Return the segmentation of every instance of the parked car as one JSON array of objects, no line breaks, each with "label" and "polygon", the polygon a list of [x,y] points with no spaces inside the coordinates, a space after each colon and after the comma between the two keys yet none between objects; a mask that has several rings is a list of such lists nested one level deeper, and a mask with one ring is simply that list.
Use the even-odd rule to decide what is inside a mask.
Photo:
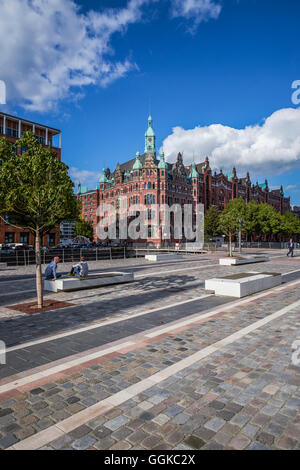
[{"label": "parked car", "polygon": [[13,248],[15,252],[18,251],[34,251],[34,250],[33,246],[27,245],[16,244],[14,248]]},{"label": "parked car", "polygon": [[7,255],[14,254],[14,250],[11,248],[5,245],[2,245],[0,248],[0,256],[3,255]]}]

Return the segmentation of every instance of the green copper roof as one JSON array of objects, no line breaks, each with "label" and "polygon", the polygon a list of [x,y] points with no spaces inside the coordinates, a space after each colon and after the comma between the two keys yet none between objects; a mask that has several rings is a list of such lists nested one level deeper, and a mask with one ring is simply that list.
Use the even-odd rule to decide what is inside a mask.
[{"label": "green copper roof", "polygon": [[266,188],[266,184],[264,182],[263,184],[259,184],[259,187],[264,190]]},{"label": "green copper roof", "polygon": [[193,162],[192,165],[192,170],[189,176],[191,178],[198,178],[199,174],[197,170],[195,162]]},{"label": "green copper roof", "polygon": [[135,162],[133,166],[133,170],[137,170],[142,169],[142,164],[140,160],[140,154],[138,151],[136,154],[136,158]]},{"label": "green copper roof", "polygon": [[234,175],[231,171],[230,173],[226,173],[225,176],[225,178],[226,176],[229,181],[230,181],[230,179],[234,177]]},{"label": "green copper roof", "polygon": [[103,167],[102,172],[100,179],[100,183],[107,183],[108,181],[108,180],[105,173],[105,169]]},{"label": "green copper roof", "polygon": [[167,169],[168,167],[167,163],[165,162],[164,153],[163,151],[160,156],[160,160],[158,166],[159,169]]},{"label": "green copper roof", "polygon": [[79,195],[80,194],[88,192],[88,187],[86,186],[81,186],[80,184],[78,191]]},{"label": "green copper roof", "polygon": [[146,137],[154,137],[155,135],[152,125],[153,123],[152,118],[150,115],[148,118],[148,128],[145,134]]}]

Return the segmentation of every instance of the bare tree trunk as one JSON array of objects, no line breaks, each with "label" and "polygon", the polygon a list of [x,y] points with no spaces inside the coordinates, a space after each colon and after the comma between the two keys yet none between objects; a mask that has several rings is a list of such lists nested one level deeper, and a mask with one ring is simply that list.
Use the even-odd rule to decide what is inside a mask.
[{"label": "bare tree trunk", "polygon": [[232,234],[230,234],[229,237],[229,252],[231,258],[232,256]]},{"label": "bare tree trunk", "polygon": [[36,263],[36,288],[37,292],[38,308],[42,308],[43,306],[43,293],[42,282],[41,261],[41,255],[40,238],[40,234],[38,230],[36,231],[35,242]]}]

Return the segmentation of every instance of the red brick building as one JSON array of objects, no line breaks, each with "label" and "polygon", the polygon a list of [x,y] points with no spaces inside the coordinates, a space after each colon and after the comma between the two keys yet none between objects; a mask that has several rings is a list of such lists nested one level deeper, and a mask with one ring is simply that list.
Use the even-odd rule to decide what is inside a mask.
[{"label": "red brick building", "polygon": [[[113,174],[109,169],[103,169],[99,186],[96,190],[88,191],[86,187],[79,185],[78,196],[82,204],[82,217],[86,220],[91,222],[94,228],[94,240],[97,240],[96,226],[99,221],[97,214],[97,207],[104,203],[112,204],[118,212],[120,196],[127,197],[127,208],[134,204],[145,204],[148,210],[154,204],[167,204],[171,206],[176,203],[181,205],[190,204],[203,203],[205,212],[212,204],[222,211],[231,199],[242,197],[246,203],[254,199],[257,203],[266,202],[273,206],[282,214],[290,209],[290,198],[284,198],[283,188],[270,191],[266,179],[264,184],[252,183],[248,172],[245,178],[238,177],[235,167],[229,174],[223,174],[222,170],[218,173],[211,171],[208,157],[201,163],[184,166],[182,154],[178,153],[177,161],[173,164],[166,162],[162,153],[157,160],[156,151],[155,134],[153,130],[151,116],[148,121],[148,128],[145,135],[145,152],[142,156],[137,152],[136,157],[122,164],[118,164]],[[155,239],[139,240],[141,242],[152,242],[156,244],[162,244],[163,220],[159,220],[160,229],[159,237]]]},{"label": "red brick building", "polygon": [[[61,159],[61,131],[53,128],[1,112],[0,115],[0,137],[5,137],[10,142],[14,144],[25,132],[29,131],[33,132],[36,137],[41,144],[46,147],[50,146],[57,154],[59,159]],[[34,237],[29,231],[18,229],[0,220],[0,244],[13,243],[22,243],[32,245],[34,244]],[[60,235],[59,229],[53,231],[43,238],[42,244],[46,246],[58,244]],[[22,149],[18,149],[18,153],[22,151]]]}]

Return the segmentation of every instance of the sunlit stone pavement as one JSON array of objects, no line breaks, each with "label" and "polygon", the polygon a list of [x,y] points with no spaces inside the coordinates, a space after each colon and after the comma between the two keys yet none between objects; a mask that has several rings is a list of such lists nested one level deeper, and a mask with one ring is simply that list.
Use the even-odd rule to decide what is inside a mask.
[{"label": "sunlit stone pavement", "polygon": [[[289,259],[272,252],[270,262],[251,266],[229,267],[219,266],[217,256],[208,254],[185,257],[182,261],[153,263],[140,259],[105,261],[91,264],[91,269],[131,271],[135,273],[135,283],[74,292],[51,294],[45,297],[72,302],[74,306],[31,316],[11,311],[6,306],[35,299],[33,271],[10,270],[0,276],[0,339],[7,345],[7,364],[0,366],[0,448],[37,449],[300,449],[300,367],[292,359],[292,345],[300,336],[300,269],[299,258]],[[284,273],[282,286],[242,299],[215,297],[204,292],[204,280],[212,277],[246,271]],[[61,266],[62,271],[67,271],[70,266]]]}]

